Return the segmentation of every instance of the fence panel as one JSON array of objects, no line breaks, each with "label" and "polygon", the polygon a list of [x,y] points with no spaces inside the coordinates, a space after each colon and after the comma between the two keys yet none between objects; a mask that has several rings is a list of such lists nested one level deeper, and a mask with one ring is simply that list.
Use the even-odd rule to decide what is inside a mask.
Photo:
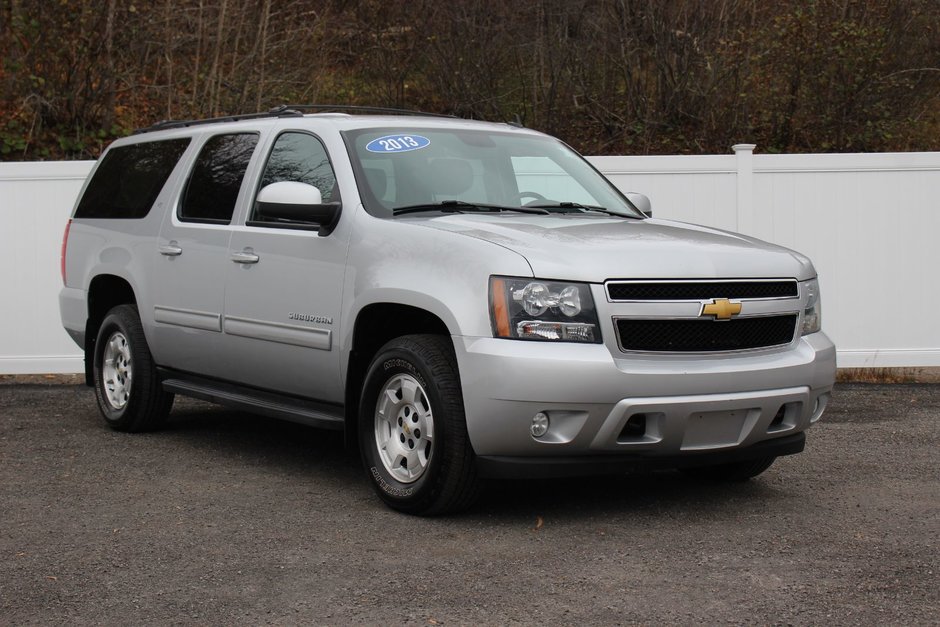
[{"label": "fence panel", "polygon": [[[940,247],[933,241],[940,230],[940,153],[909,153],[821,155],[752,155],[750,145],[739,145],[736,155],[590,157],[590,161],[624,191],[639,191],[650,196],[655,216],[747,233],[810,255],[819,271],[823,293],[824,329],[838,344],[840,367],[940,367],[940,328],[933,313],[940,310],[940,294],[933,273],[940,265]],[[81,372],[81,353],[60,326],[57,297],[61,284],[59,264],[62,229],[92,162],[44,162],[40,163],[0,163],[0,245],[5,254],[0,273],[4,294],[0,311],[0,374]]]},{"label": "fence panel", "polygon": [[4,286],[0,310],[0,374],[65,373],[81,372],[83,368],[81,352],[63,329],[60,320],[57,296],[61,287],[60,262],[62,236],[72,207],[93,162],[43,162],[39,163],[0,163],[0,250],[4,251],[0,272],[0,285]]}]

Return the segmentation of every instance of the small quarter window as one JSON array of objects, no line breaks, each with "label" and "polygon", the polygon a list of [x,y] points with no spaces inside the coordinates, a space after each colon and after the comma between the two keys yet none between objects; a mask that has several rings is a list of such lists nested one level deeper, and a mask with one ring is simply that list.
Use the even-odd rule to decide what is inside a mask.
[{"label": "small quarter window", "polygon": [[147,215],[174,168],[190,143],[189,137],[169,140],[145,142],[112,148],[105,155],[88,185],[75,212],[76,218],[142,219]]},{"label": "small quarter window", "polygon": [[258,133],[241,133],[214,136],[207,141],[200,152],[187,183],[179,209],[179,218],[184,221],[219,223],[230,223],[238,196],[251,156],[258,141]]}]

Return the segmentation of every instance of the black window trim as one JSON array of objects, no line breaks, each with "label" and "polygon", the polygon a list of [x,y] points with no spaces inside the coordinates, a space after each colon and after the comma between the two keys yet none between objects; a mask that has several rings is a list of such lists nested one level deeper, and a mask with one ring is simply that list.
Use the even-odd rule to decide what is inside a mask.
[{"label": "black window trim", "polygon": [[[157,200],[167,189],[167,185],[173,179],[175,171],[187,162],[187,152],[191,150],[193,143],[193,139],[190,135],[178,136],[149,138],[144,141],[135,141],[116,146],[111,144],[95,163],[94,167],[85,181],[80,192],[73,211],[73,218],[83,220],[144,220],[150,215]],[[146,144],[153,144],[181,140],[186,140],[187,142],[173,166],[169,171],[156,195],[148,205],[145,212],[141,215],[99,216],[83,216],[77,215],[82,207],[82,202],[101,167],[113,151],[140,146]]]},{"label": "black window trim", "polygon": [[174,213],[175,218],[178,222],[188,224],[200,224],[224,226],[232,225],[238,206],[237,200],[231,216],[226,220],[207,218],[185,218],[180,215],[183,201],[186,196],[192,175],[202,151],[208,142],[216,137],[230,135],[256,135],[258,140],[247,165],[239,195],[244,187],[244,178],[249,174],[251,163],[261,139],[262,133],[258,130],[246,130],[244,131],[232,131],[220,133],[207,134],[199,145],[189,165],[189,170],[181,191],[176,201],[176,207]]},{"label": "black window trim", "polygon": [[261,182],[270,159],[280,137],[289,133],[307,135],[317,140],[323,149],[336,181],[335,186],[340,197],[336,199],[331,198],[331,203],[340,203],[340,214],[342,210],[342,198],[339,192],[338,181],[336,177],[336,170],[329,149],[321,136],[314,132],[307,129],[286,128],[279,131],[271,140],[261,168],[252,184],[254,188],[245,223],[245,227],[314,231],[318,231],[322,226],[318,224],[299,222],[272,222],[253,219],[257,197],[261,190]]}]

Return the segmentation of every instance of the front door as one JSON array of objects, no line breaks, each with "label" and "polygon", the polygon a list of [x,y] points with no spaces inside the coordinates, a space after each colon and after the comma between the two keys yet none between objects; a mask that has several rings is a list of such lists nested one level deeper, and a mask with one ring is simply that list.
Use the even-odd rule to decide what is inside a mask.
[{"label": "front door", "polygon": [[[348,235],[347,229],[340,228],[321,238],[310,225],[262,219],[251,208],[246,225],[233,228],[225,280],[224,313],[225,346],[223,354],[224,378],[248,385],[332,403],[342,403],[344,398],[337,345]],[[322,142],[310,133],[289,130],[276,138],[257,190],[275,182],[294,181],[310,184],[320,189],[324,203],[340,201],[331,163]]]}]

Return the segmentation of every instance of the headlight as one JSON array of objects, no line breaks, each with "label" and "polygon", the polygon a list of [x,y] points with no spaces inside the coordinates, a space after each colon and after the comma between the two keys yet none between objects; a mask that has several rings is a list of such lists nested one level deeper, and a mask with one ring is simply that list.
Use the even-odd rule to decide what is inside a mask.
[{"label": "headlight", "polygon": [[504,277],[490,277],[490,312],[494,336],[505,338],[592,343],[600,343],[601,339],[596,311],[588,284],[545,281],[535,279]]},{"label": "headlight", "polygon": [[802,288],[807,295],[806,303],[803,315],[803,322],[801,335],[805,335],[817,332],[821,330],[821,303],[818,279],[814,279],[802,283]]}]

